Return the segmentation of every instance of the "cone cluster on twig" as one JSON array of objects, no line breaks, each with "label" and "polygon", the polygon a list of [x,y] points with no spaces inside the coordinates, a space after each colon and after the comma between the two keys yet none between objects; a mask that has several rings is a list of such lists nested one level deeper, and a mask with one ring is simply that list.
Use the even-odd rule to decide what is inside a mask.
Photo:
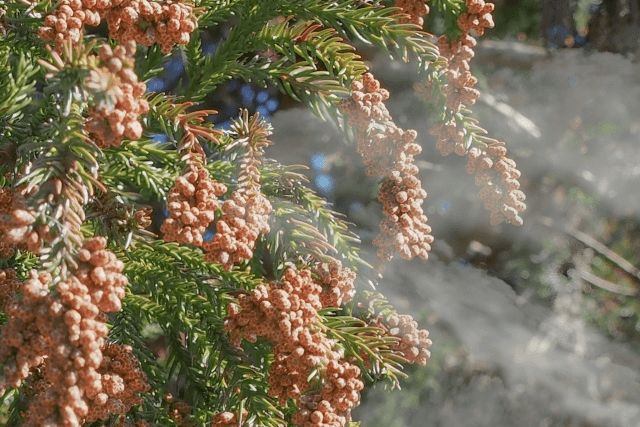
[{"label": "cone cluster on twig", "polygon": [[236,160],[238,170],[238,189],[233,191],[230,199],[226,200],[222,206],[223,216],[216,222],[216,233],[211,241],[205,243],[203,247],[207,253],[204,257],[206,261],[221,263],[226,271],[230,271],[234,265],[253,257],[253,251],[259,236],[270,232],[269,218],[272,211],[272,205],[262,192],[260,182],[261,176],[260,167],[265,147],[272,143],[268,137],[271,135],[270,125],[257,113],[250,117],[245,109],[241,114],[240,119],[232,124],[231,129],[233,133],[234,140],[227,149],[243,148]]},{"label": "cone cluster on twig", "polygon": [[426,0],[395,0],[395,7],[400,8],[402,13],[409,15],[409,18],[402,18],[398,21],[401,23],[409,23],[417,25],[423,28],[424,24],[424,18],[429,12],[429,8],[426,4]]},{"label": "cone cluster on twig", "polygon": [[430,355],[429,349],[432,344],[427,330],[420,330],[416,321],[409,315],[394,315],[389,318],[387,322],[382,324],[389,328],[389,335],[400,338],[400,340],[391,348],[399,353],[411,364],[417,363],[424,367]]},{"label": "cone cluster on twig", "polygon": [[197,21],[192,6],[179,1],[168,0],[163,2],[148,0],[62,0],[57,9],[45,18],[45,25],[39,29],[39,36],[44,40],[54,40],[58,52],[67,39],[71,39],[75,44],[80,40],[85,25],[97,26],[101,23],[102,19],[106,19],[110,37],[117,40],[121,43],[132,41],[140,43],[146,46],[151,46],[156,43],[160,44],[162,52],[166,54],[170,53],[175,44],[189,44],[191,33],[196,29]]},{"label": "cone cluster on twig", "polygon": [[169,414],[170,418],[174,420],[177,425],[181,427],[189,424],[189,420],[188,417],[191,412],[191,408],[186,402],[181,401],[177,402],[173,402],[170,407]]},{"label": "cone cluster on twig", "polygon": [[342,263],[338,260],[334,259],[329,263],[322,263],[318,268],[318,275],[322,286],[322,290],[319,296],[322,307],[339,307],[344,303],[348,303],[353,299],[355,292],[354,283],[356,276],[355,272],[347,268],[343,268]]},{"label": "cone cluster on twig", "polygon": [[269,375],[270,395],[279,396],[281,405],[285,403],[288,398],[299,399],[308,387],[307,378],[312,367],[320,364],[320,359],[326,356],[328,348],[325,344],[326,338],[318,331],[314,331],[310,326],[316,322],[316,314],[322,307],[319,297],[322,287],[312,278],[310,270],[295,271],[292,267],[285,271],[283,282],[272,282],[268,288],[264,285],[260,285],[249,294],[241,294],[238,299],[239,307],[231,303],[228,308],[229,315],[224,324],[226,330],[231,331],[232,344],[239,345],[242,338],[254,343],[259,335],[274,343],[274,362],[270,365]]},{"label": "cone cluster on twig", "polygon": [[[446,107],[457,114],[462,107],[473,105],[479,96],[479,92],[473,88],[477,82],[477,78],[470,73],[469,61],[474,57],[473,49],[477,43],[475,38],[469,33],[472,29],[479,37],[483,34],[485,29],[494,27],[491,13],[494,9],[494,4],[479,0],[466,0],[467,12],[459,15],[457,22],[462,34],[457,40],[450,40],[445,34],[439,37],[437,43],[441,56],[447,59],[449,63],[446,73],[446,81],[441,89],[446,98]],[[434,82],[429,81],[424,84],[418,84],[414,86],[419,95],[430,101]]]},{"label": "cone cluster on twig", "polygon": [[175,241],[181,244],[190,244],[195,246],[202,247],[204,242],[203,235],[215,218],[215,214],[219,207],[218,197],[226,193],[227,189],[226,185],[213,181],[210,177],[209,170],[205,167],[207,160],[204,150],[197,137],[204,137],[216,143],[219,132],[200,125],[211,111],[203,110],[186,114],[182,114],[174,119],[183,130],[184,134],[177,148],[178,153],[187,166],[182,175],[177,178],[174,185],[171,189],[167,200],[169,215],[165,220],[160,229],[165,241]]},{"label": "cone cluster on twig", "polygon": [[5,368],[0,375],[0,395],[9,387],[18,387],[38,369],[41,377],[36,384],[24,415],[26,426],[61,425],[73,427],[82,425],[86,420],[107,419],[110,414],[124,414],[135,404],[140,403],[136,394],[149,389],[145,376],[138,368],[139,364],[129,348],[105,344],[105,338],[108,332],[105,313],[119,311],[127,279],[122,273],[124,265],[106,247],[106,239],[98,237],[86,240],[78,255],[77,267],[67,279],[57,284],[57,293],[50,293],[51,276],[47,273],[38,275],[34,270],[24,284],[16,282],[15,272],[5,271],[0,274],[0,296],[3,302],[3,310],[9,317],[9,321],[0,327],[0,362]]},{"label": "cone cluster on twig", "polygon": [[[354,275],[348,268],[342,268],[338,262],[318,266],[321,283],[314,279],[310,270],[305,269],[300,271],[290,268],[285,271],[283,281],[270,283],[268,287],[261,284],[249,294],[240,294],[238,304],[230,303],[224,325],[225,329],[231,331],[232,343],[239,345],[242,338],[254,343],[260,335],[273,343],[274,360],[270,367],[268,381],[270,386],[269,395],[278,396],[280,405],[284,405],[288,398],[295,399],[300,411],[292,418],[295,424],[333,425],[344,426],[350,418],[350,412],[359,402],[364,383],[359,379],[361,369],[340,357],[333,349],[333,344],[317,325],[316,311],[327,307],[323,303],[349,300],[353,290]],[[304,395],[310,386],[307,379],[313,368],[324,372],[324,378],[320,394]],[[322,297],[327,287],[335,290],[330,298]]]},{"label": "cone cluster on twig", "polygon": [[216,231],[211,241],[203,241],[203,234],[208,226],[214,221],[216,210],[220,207],[217,198],[227,192],[227,186],[210,180],[208,170],[204,167],[206,157],[201,145],[197,141],[196,136],[204,137],[218,143],[216,131],[189,123],[194,118],[202,123],[208,112],[193,112],[177,119],[186,132],[177,149],[189,166],[185,174],[177,179],[175,185],[170,191],[168,207],[170,214],[161,227],[165,241],[176,241],[183,244],[191,244],[201,247],[205,250],[205,261],[220,263],[226,271],[230,271],[234,265],[251,258],[259,235],[270,232],[268,221],[272,208],[270,202],[260,191],[260,172],[258,168],[264,147],[271,142],[266,138],[270,133],[266,124],[258,119],[258,114],[249,120],[247,112],[243,120],[232,126],[248,135],[238,135],[238,140],[247,150],[238,163],[240,170],[238,177],[240,188],[232,192],[231,197],[223,202],[221,208],[223,214],[215,223]]},{"label": "cone cluster on twig", "polygon": [[467,156],[466,172],[470,174],[475,174],[475,184],[482,187],[478,195],[484,202],[484,208],[490,212],[490,225],[496,225],[506,221],[514,225],[522,225],[524,220],[518,215],[526,209],[524,193],[519,190],[520,186],[518,179],[521,175],[514,161],[506,156],[507,150],[503,142],[486,139],[491,143],[479,142],[467,150],[468,132],[462,127],[458,127],[454,121],[444,123],[438,123],[430,130],[431,134],[439,136],[437,147],[444,156],[454,152],[461,156]]},{"label": "cone cluster on twig", "polygon": [[491,212],[490,221],[493,226],[505,221],[515,225],[522,225],[524,220],[518,215],[526,209],[525,194],[519,190],[520,186],[518,179],[521,174],[513,160],[506,157],[506,148],[502,142],[487,146],[483,151],[477,147],[470,149],[467,155],[467,173],[475,173],[475,184],[482,187],[478,195],[484,202],[484,208]]},{"label": "cone cluster on twig", "polygon": [[217,262],[223,265],[225,271],[230,271],[233,265],[252,258],[256,242],[259,236],[270,231],[268,221],[272,206],[266,197],[261,193],[256,191],[246,192],[237,190],[232,192],[232,197],[224,202],[222,206],[223,215],[216,223],[216,232],[212,240],[203,244],[203,248],[206,252],[205,260],[211,262]]},{"label": "cone cluster on twig", "polygon": [[131,423],[129,420],[127,420],[125,416],[120,416],[117,421],[113,424],[113,427],[153,427],[150,423],[143,419],[138,419],[136,423],[136,424]]},{"label": "cone cluster on twig", "polygon": [[368,176],[378,175],[383,177],[383,183],[378,195],[378,200],[383,203],[383,212],[385,217],[380,224],[381,233],[374,240],[374,244],[379,247],[378,256],[384,262],[389,261],[396,251],[405,259],[411,259],[417,256],[426,259],[432,243],[431,228],[426,224],[427,218],[423,212],[422,205],[427,193],[422,189],[417,167],[414,163],[414,156],[421,152],[421,146],[414,142],[418,133],[414,130],[405,131],[395,125],[383,101],[389,98],[389,94],[370,73],[366,73],[361,81],[352,82],[352,96],[341,101],[341,109],[348,117],[348,124],[357,128],[356,136],[358,145],[357,150],[363,157]]},{"label": "cone cluster on twig", "polygon": [[190,244],[200,247],[204,245],[203,235],[206,229],[215,218],[215,213],[219,206],[218,197],[224,194],[227,190],[225,185],[211,180],[208,169],[200,165],[192,164],[183,175],[177,178],[174,187],[169,191],[168,202],[169,217],[165,219],[160,229],[164,234],[164,241],[175,241],[181,244]]},{"label": "cone cluster on twig", "polygon": [[324,371],[325,378],[320,391],[307,394],[300,399],[299,411],[291,417],[294,424],[307,427],[327,427],[344,426],[351,421],[351,411],[360,404],[360,392],[364,387],[364,382],[360,379],[361,371],[359,367],[341,358],[329,360]]},{"label": "cone cluster on twig", "polygon": [[[490,224],[497,225],[504,221],[521,226],[524,220],[518,215],[526,209],[525,196],[519,189],[520,172],[512,159],[507,158],[504,143],[484,137],[480,140],[474,132],[487,133],[475,125],[470,127],[462,122],[458,123],[455,118],[447,122],[436,123],[429,133],[438,137],[436,147],[444,157],[454,152],[460,156],[467,156],[467,173],[476,175],[475,180],[477,185],[482,186],[480,197],[484,202],[484,206],[490,213]],[[442,91],[446,97],[445,105],[451,112],[458,113],[463,106],[473,105],[480,94],[474,87],[478,80],[470,72],[469,62],[473,57],[476,40],[470,33],[471,29],[479,36],[483,34],[485,29],[494,27],[491,15],[495,5],[481,0],[466,0],[467,12],[460,14],[457,21],[462,34],[458,40],[449,41],[445,34],[438,39],[439,53],[449,61],[446,77],[446,82],[442,87]],[[422,85],[418,84],[414,87],[420,96],[431,99],[434,82],[429,81]]]},{"label": "cone cluster on twig", "polygon": [[452,111],[458,113],[463,106],[474,105],[479,95],[478,89],[473,89],[477,82],[477,78],[470,73],[469,61],[474,57],[473,47],[477,44],[475,40],[469,33],[464,33],[460,38],[449,43],[446,34],[438,38],[438,45],[441,55],[449,60],[449,64],[446,74],[446,82],[441,89],[446,97],[446,107]]},{"label": "cone cluster on twig", "polygon": [[42,241],[49,238],[48,234],[49,228],[41,226],[34,228],[34,224],[36,220],[34,213],[27,208],[25,199],[21,192],[7,187],[0,187],[0,258],[11,258],[14,254],[16,249],[24,249],[37,254],[42,247]]},{"label": "cone cluster on twig", "polygon": [[[118,414],[123,415],[129,412],[133,405],[143,404],[142,400],[138,395],[151,389],[145,373],[140,368],[140,363],[133,353],[131,346],[111,343],[102,348],[103,360],[97,372],[101,375],[102,391],[91,400],[89,413],[85,419],[86,423],[101,420],[107,420],[111,414]],[[138,427],[143,427],[139,422]]]},{"label": "cone cluster on twig", "polygon": [[122,44],[114,49],[105,43],[101,46],[99,52],[99,66],[92,69],[85,84],[89,90],[95,91],[100,101],[95,103],[89,110],[86,128],[90,138],[101,148],[118,147],[122,144],[124,137],[134,140],[139,139],[142,134],[142,127],[139,121],[140,116],[146,114],[149,110],[148,102],[140,97],[144,94],[146,86],[143,82],[139,82],[134,70],[136,45],[133,41]]}]

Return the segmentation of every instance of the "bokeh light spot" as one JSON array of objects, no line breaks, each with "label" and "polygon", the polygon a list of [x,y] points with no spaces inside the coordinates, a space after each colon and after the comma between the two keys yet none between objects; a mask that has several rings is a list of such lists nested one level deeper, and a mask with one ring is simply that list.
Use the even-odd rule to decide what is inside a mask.
[{"label": "bokeh light spot", "polygon": [[262,118],[268,119],[270,117],[270,113],[268,109],[263,105],[261,105],[256,108],[256,112],[258,112]]},{"label": "bokeh light spot", "polygon": [[255,92],[251,86],[247,84],[246,84],[242,86],[240,90],[243,102],[246,106],[250,106],[252,104],[255,97]]},{"label": "bokeh light spot", "polygon": [[333,190],[334,186],[334,180],[332,176],[327,174],[317,174],[314,181],[318,189],[323,193],[329,193]]},{"label": "bokeh light spot", "polygon": [[312,168],[317,171],[321,171],[324,168],[325,164],[325,157],[323,153],[322,153],[317,152],[312,154],[310,159]]},{"label": "bokeh light spot", "polygon": [[362,211],[364,208],[364,206],[362,202],[358,201],[353,201],[349,206],[349,210],[354,213]]},{"label": "bokeh light spot", "polygon": [[256,98],[256,102],[259,103],[265,103],[269,97],[269,95],[268,91],[264,90],[262,90],[257,94]]},{"label": "bokeh light spot", "polygon": [[279,104],[278,100],[273,98],[268,100],[267,100],[265,104],[267,109],[272,112],[276,110],[278,108]]},{"label": "bokeh light spot", "polygon": [[168,139],[167,135],[160,133],[155,133],[157,134],[152,134],[151,137],[152,141],[159,143],[164,143],[168,141]]},{"label": "bokeh light spot", "polygon": [[147,87],[146,91],[149,92],[158,92],[163,90],[165,84],[163,80],[159,78],[155,77],[152,77],[147,84]]}]

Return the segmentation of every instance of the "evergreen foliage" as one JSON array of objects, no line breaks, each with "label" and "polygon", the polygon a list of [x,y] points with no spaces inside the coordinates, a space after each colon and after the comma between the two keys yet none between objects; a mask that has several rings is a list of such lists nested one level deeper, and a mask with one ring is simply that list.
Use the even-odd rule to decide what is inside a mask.
[{"label": "evergreen foliage", "polygon": [[[229,131],[216,130],[206,118],[215,113],[196,106],[225,82],[235,78],[272,86],[336,123],[349,141],[363,144],[368,138],[403,145],[390,137],[416,134],[396,127],[390,116],[374,113],[369,101],[369,126],[363,130],[344,108],[344,100],[355,98],[363,83],[376,85],[356,46],[369,45],[400,61],[414,63],[429,88],[431,115],[464,135],[460,156],[475,149],[485,171],[504,157],[503,144],[487,137],[464,105],[452,109],[446,96],[473,84],[466,82],[447,92],[446,86],[460,74],[440,52],[433,36],[411,21],[428,11],[418,0],[418,15],[405,2],[355,1],[197,0],[193,3],[149,1],[0,1],[0,331],[0,422],[8,426],[144,425],[175,426],[358,424],[349,417],[363,386],[382,382],[396,388],[406,363],[426,363],[431,342],[408,316],[398,316],[382,295],[369,291],[379,278],[373,266],[361,258],[358,239],[338,213],[310,189],[297,168],[263,157],[271,126],[259,117],[241,112]],[[384,182],[396,179],[397,202],[385,212],[403,233],[422,213],[412,161],[420,146],[416,142],[405,152],[390,146],[377,157]],[[144,83],[161,72],[168,41],[176,39],[173,51],[183,56],[187,79],[178,85],[178,96],[144,91]],[[452,26],[463,12],[471,14],[481,1],[439,0],[433,3]],[[203,55],[200,34],[230,20],[234,24],[213,55]],[[500,197],[512,194],[486,172],[480,182]],[[108,22],[110,41],[89,31],[96,17]],[[397,248],[412,245],[410,230],[393,238]],[[383,99],[378,85],[363,97]],[[302,375],[302,384],[293,384],[286,376]],[[154,141],[155,134],[167,135],[167,143]],[[283,379],[276,366],[291,369]],[[450,27],[451,38],[466,33]],[[21,307],[41,307],[27,315]],[[274,335],[269,322],[282,330]],[[170,219],[177,233],[168,233]],[[119,390],[108,381],[122,381]]]}]

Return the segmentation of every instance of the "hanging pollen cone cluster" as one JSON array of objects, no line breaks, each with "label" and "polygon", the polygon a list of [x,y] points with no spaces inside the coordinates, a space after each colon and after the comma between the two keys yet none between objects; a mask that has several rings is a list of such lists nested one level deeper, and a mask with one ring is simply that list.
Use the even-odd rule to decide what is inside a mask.
[{"label": "hanging pollen cone cluster", "polygon": [[151,389],[145,373],[140,368],[140,362],[133,354],[131,346],[116,344],[107,344],[102,348],[103,360],[98,371],[101,376],[102,392],[98,393],[90,402],[90,409],[85,419],[85,423],[101,420],[106,421],[112,413],[123,415],[129,412],[133,405],[138,405],[144,403],[138,395]]},{"label": "hanging pollen cone cluster", "polygon": [[482,186],[479,193],[480,199],[484,200],[484,208],[491,212],[490,221],[493,226],[506,221],[517,226],[522,225],[524,220],[518,215],[526,209],[525,194],[519,190],[520,186],[518,179],[521,175],[514,161],[506,157],[506,148],[503,143],[497,142],[488,146],[483,150],[477,147],[471,148],[467,156],[467,173],[475,173],[475,181],[478,186]]},{"label": "hanging pollen cone cluster", "polygon": [[319,296],[322,307],[339,307],[344,303],[350,302],[354,298],[355,290],[353,284],[356,278],[356,273],[347,268],[343,268],[341,261],[333,259],[330,263],[321,263],[318,268],[318,273],[322,287],[322,290]]},{"label": "hanging pollen cone cluster", "polygon": [[430,355],[429,349],[432,344],[427,330],[419,330],[417,322],[409,315],[392,315],[386,323],[379,322],[388,329],[390,335],[400,338],[393,348],[394,350],[398,352],[411,364],[417,363],[424,367]]},{"label": "hanging pollen cone cluster", "polygon": [[243,409],[242,414],[242,420],[240,424],[238,419],[237,414],[227,411],[220,413],[215,416],[213,421],[209,427],[235,427],[239,425],[239,424],[244,425],[249,412],[245,409]]},{"label": "hanging pollen cone cluster", "polygon": [[367,169],[367,176],[383,176],[383,183],[378,195],[378,200],[383,203],[383,212],[385,217],[380,224],[381,234],[373,241],[378,248],[378,256],[383,261],[390,261],[395,251],[408,260],[417,256],[426,260],[434,237],[430,235],[431,229],[427,224],[427,218],[423,212],[422,205],[427,193],[422,189],[418,174],[419,170],[414,163],[414,156],[421,152],[421,146],[415,142],[418,133],[414,130],[403,130],[395,125],[383,101],[389,99],[389,92],[381,88],[379,82],[370,73],[366,73],[361,81],[352,82],[352,97],[342,100],[340,107],[347,116],[349,126],[356,126],[357,150],[362,156]]},{"label": "hanging pollen cone cluster", "polygon": [[[258,236],[270,232],[268,221],[272,208],[270,202],[260,191],[260,173],[257,165],[260,161],[264,144],[269,142],[265,137],[270,133],[260,128],[266,124],[257,121],[256,116],[251,118],[250,124],[260,133],[259,143],[247,147],[248,154],[238,164],[242,167],[237,180],[241,183],[239,189],[233,191],[230,198],[220,205],[217,198],[227,192],[227,186],[210,180],[208,171],[204,166],[206,158],[201,146],[196,142],[195,134],[204,135],[207,130],[203,128],[196,129],[187,123],[182,124],[186,133],[179,147],[179,151],[187,150],[183,157],[189,166],[186,172],[176,180],[174,187],[170,190],[168,210],[170,214],[161,227],[165,241],[176,241],[183,244],[190,244],[201,247],[205,250],[204,261],[220,263],[227,272],[235,265],[252,257]],[[211,240],[204,241],[203,234],[208,226],[215,220],[215,212],[220,207],[223,215],[214,223],[216,231]],[[249,142],[253,138],[238,138]],[[217,140],[210,135],[209,139]],[[247,116],[244,121],[250,121]]]},{"label": "hanging pollen cone cluster", "polygon": [[[344,426],[350,419],[350,411],[359,404],[361,391],[365,385],[360,379],[360,369],[342,358],[333,349],[332,341],[316,326],[318,309],[329,307],[324,303],[340,301],[349,301],[353,293],[353,281],[356,277],[351,270],[342,267],[337,260],[327,264],[319,264],[320,281],[313,278],[310,270],[286,269],[282,282],[271,282],[268,286],[260,285],[249,294],[240,294],[238,304],[230,303],[224,325],[225,329],[231,331],[232,343],[239,345],[242,338],[254,343],[260,335],[273,343],[274,360],[270,366],[268,382],[270,395],[279,397],[279,404],[284,405],[288,398],[294,399],[300,410],[292,417],[295,424],[333,425]],[[313,368],[324,372],[321,392],[304,395],[310,386],[307,379]]]},{"label": "hanging pollen cone cluster", "polygon": [[[514,225],[522,225],[524,220],[518,215],[526,209],[524,193],[519,190],[520,186],[518,179],[521,175],[514,161],[506,156],[507,150],[504,143],[486,138],[474,142],[475,136],[471,134],[465,125],[454,120],[437,123],[429,132],[437,138],[436,147],[444,157],[452,153],[467,157],[466,171],[470,174],[475,174],[475,183],[482,187],[479,194],[484,203],[484,208],[490,211],[490,224],[496,225],[506,221]],[[446,72],[446,82],[442,87],[442,92],[446,97],[445,105],[452,112],[457,113],[465,106],[473,105],[480,93],[474,87],[478,80],[470,72],[469,62],[474,56],[473,49],[477,43],[475,38],[470,34],[471,29],[479,36],[483,34],[485,29],[494,27],[491,13],[494,8],[494,3],[486,3],[482,0],[466,0],[467,12],[460,14],[457,21],[462,34],[458,40],[449,41],[445,34],[438,39],[440,54],[448,60],[448,68]],[[415,88],[419,96],[431,100],[435,82],[429,81],[424,84],[416,84]],[[475,126],[480,131],[486,131]]]},{"label": "hanging pollen cone cluster", "polygon": [[309,393],[301,398],[299,404],[300,409],[291,419],[297,425],[304,426],[323,427],[344,426],[351,421],[351,411],[360,404],[360,391],[364,389],[364,382],[360,379],[361,371],[359,367],[341,358],[335,358],[328,362],[324,371],[326,377],[319,392]]},{"label": "hanging pollen cone cluster", "polygon": [[189,420],[188,418],[191,412],[190,406],[185,402],[173,402],[170,407],[169,414],[170,418],[174,420],[179,427],[185,426],[189,424]]},{"label": "hanging pollen cone cluster", "polygon": [[[472,29],[480,37],[486,28],[493,28],[494,24],[491,13],[494,9],[494,3],[486,3],[482,0],[466,0],[467,12],[459,15],[457,22],[462,34],[457,40],[450,41],[446,35],[439,36],[437,43],[441,56],[448,60],[448,68],[446,72],[446,81],[441,89],[446,98],[446,107],[457,114],[462,107],[473,105],[479,96],[479,92],[473,88],[477,82],[477,78],[470,73],[469,61],[474,57],[473,49],[477,43],[475,38],[469,33]],[[431,101],[434,82],[429,81],[424,84],[418,84],[414,86],[419,95]]]}]

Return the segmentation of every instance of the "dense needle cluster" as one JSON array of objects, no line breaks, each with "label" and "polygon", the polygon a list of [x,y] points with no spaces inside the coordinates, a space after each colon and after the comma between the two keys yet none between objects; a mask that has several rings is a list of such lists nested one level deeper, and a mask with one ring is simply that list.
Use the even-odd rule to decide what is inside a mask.
[{"label": "dense needle cluster", "polygon": [[107,43],[101,46],[99,52],[99,66],[91,70],[86,82],[86,87],[95,92],[100,102],[94,102],[89,111],[86,125],[86,129],[90,137],[100,148],[119,147],[122,143],[124,137],[135,140],[140,138],[142,134],[142,127],[138,118],[149,111],[149,106],[146,100],[140,98],[146,90],[146,86],[143,82],[139,82],[134,70],[136,46],[135,42],[129,41],[113,49]]},{"label": "dense needle cluster", "polygon": [[[3,310],[10,318],[0,329],[0,363],[5,366],[0,376],[0,395],[9,387],[18,387],[39,368],[41,377],[29,402],[24,426],[61,425],[72,427],[79,426],[95,414],[104,420],[111,413],[124,414],[132,405],[139,402],[134,394],[148,390],[145,377],[136,371],[139,364],[129,349],[109,346],[105,347],[105,338],[108,333],[104,313],[119,311],[127,279],[121,272],[124,266],[106,247],[106,238],[96,237],[86,241],[78,254],[78,266],[67,279],[56,284],[56,293],[51,293],[49,289],[52,279],[48,272],[40,275],[33,271],[25,284],[17,283],[14,272],[5,270],[0,276],[0,293],[3,303]],[[111,363],[105,354],[118,362]],[[123,386],[129,386],[125,392]]]},{"label": "dense needle cluster", "polygon": [[57,9],[45,18],[45,25],[39,29],[39,36],[44,40],[55,40],[56,49],[60,50],[65,40],[70,39],[75,43],[79,41],[85,25],[97,26],[101,23],[102,19],[106,19],[110,37],[116,39],[121,43],[133,41],[149,46],[157,43],[161,45],[162,52],[166,54],[170,52],[175,44],[189,44],[190,36],[197,26],[197,20],[193,12],[193,7],[178,1],[169,0],[162,2],[150,0],[62,0]]},{"label": "dense needle cluster", "polygon": [[382,186],[378,194],[378,200],[383,203],[383,212],[385,217],[380,224],[381,234],[373,240],[375,245],[379,247],[378,256],[382,261],[389,261],[396,251],[405,259],[411,259],[417,256],[426,259],[432,243],[431,229],[427,224],[427,218],[423,212],[422,205],[427,193],[422,189],[417,167],[414,163],[414,156],[421,152],[421,146],[415,142],[417,135],[415,130],[404,131],[395,125],[383,102],[390,95],[370,73],[365,73],[362,82],[356,81],[352,83],[352,97],[341,101],[341,109],[348,117],[348,124],[357,128],[358,152],[362,155],[369,176],[378,175],[384,178]]}]

